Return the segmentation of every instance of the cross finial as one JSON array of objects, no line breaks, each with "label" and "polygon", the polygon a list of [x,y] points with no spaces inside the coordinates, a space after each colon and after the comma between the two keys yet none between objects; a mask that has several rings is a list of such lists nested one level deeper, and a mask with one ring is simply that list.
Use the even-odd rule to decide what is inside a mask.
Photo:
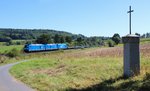
[{"label": "cross finial", "polygon": [[129,6],[129,11],[126,13],[129,13],[129,29],[131,35],[131,13],[135,11],[133,10],[131,10],[131,6]]}]

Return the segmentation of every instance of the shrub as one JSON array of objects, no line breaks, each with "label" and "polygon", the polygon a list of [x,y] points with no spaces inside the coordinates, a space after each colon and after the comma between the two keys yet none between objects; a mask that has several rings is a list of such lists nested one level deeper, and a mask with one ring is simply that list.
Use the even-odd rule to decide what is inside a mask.
[{"label": "shrub", "polygon": [[118,45],[120,43],[121,39],[119,34],[117,33],[113,35],[112,39],[115,43],[116,44]]},{"label": "shrub", "polygon": [[5,62],[7,59],[7,57],[3,55],[0,55],[0,64]]},{"label": "shrub", "polygon": [[10,57],[15,57],[19,55],[19,51],[15,48],[13,48],[13,49],[9,51],[6,55]]},{"label": "shrub", "polygon": [[16,44],[17,45],[21,45],[21,42],[17,41]]},{"label": "shrub", "polygon": [[114,47],[115,44],[114,41],[110,40],[108,42],[108,46],[110,47]]}]

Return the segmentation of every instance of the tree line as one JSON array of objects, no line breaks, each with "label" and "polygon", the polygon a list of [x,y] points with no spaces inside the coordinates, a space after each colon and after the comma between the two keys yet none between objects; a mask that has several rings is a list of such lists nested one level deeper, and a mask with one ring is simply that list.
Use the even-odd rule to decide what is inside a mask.
[{"label": "tree line", "polygon": [[66,43],[71,46],[83,46],[87,47],[98,46],[102,46],[109,45],[107,46],[112,47],[119,44],[121,42],[121,38],[119,34],[115,33],[117,34],[112,35],[114,36],[110,38],[111,37],[95,37],[97,36],[93,37],[86,37],[82,35],[83,36],[78,36],[77,38],[73,39],[73,36],[64,36],[56,34],[55,36],[51,36],[47,34],[43,34],[39,37],[37,39],[35,42],[36,43],[40,43],[44,44],[51,43]]},{"label": "tree line", "polygon": [[9,28],[5,29],[0,28],[0,42],[7,42],[7,45],[15,44],[11,41],[14,40],[24,40],[26,41],[15,42],[16,45],[17,44],[21,44],[38,43],[42,44],[53,43],[66,43],[70,46],[84,46],[88,47],[95,46],[107,46],[105,45],[112,47],[115,45],[119,44],[121,41],[120,35],[116,33],[111,37],[95,36],[91,37],[87,37],[81,34],[74,34],[62,31],[53,30],[47,29],[7,29]]},{"label": "tree line", "polygon": [[150,33],[146,33],[140,36],[142,38],[150,38]]},{"label": "tree line", "polygon": [[51,43],[66,43],[70,46],[84,46],[88,47],[93,46],[97,46],[104,45],[104,40],[108,39],[109,38],[101,37],[86,37],[82,35],[74,37],[75,36],[64,36],[57,34],[53,36],[51,35],[45,34],[43,34],[37,38],[35,42],[36,43],[40,43],[44,44]]},{"label": "tree line", "polygon": [[54,30],[48,29],[14,29],[4,28],[0,28],[0,35],[1,37],[0,38],[3,39],[2,41],[9,38],[10,39],[16,40],[19,39],[24,40],[35,39],[41,35],[42,34],[49,34],[53,35],[57,34],[64,35],[74,35],[72,34],[67,32]]},{"label": "tree line", "polygon": [[[109,38],[107,37],[87,37],[81,34],[74,34],[63,31],[60,31],[48,29],[18,29],[4,28],[0,28],[0,42],[7,42],[7,45],[12,44],[14,44],[12,41],[13,40],[25,40],[27,44],[28,43],[68,43],[70,45],[78,45],[93,46],[97,46],[103,44],[103,40],[105,40]],[[21,42],[23,43],[16,42],[15,44],[23,44],[25,42],[23,41]]]}]

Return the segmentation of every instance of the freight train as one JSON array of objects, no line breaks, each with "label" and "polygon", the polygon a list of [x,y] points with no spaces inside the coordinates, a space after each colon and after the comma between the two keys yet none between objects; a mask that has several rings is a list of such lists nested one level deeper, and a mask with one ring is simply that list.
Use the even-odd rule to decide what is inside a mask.
[{"label": "freight train", "polygon": [[62,49],[68,49],[68,48],[67,44],[26,44],[24,47],[24,51],[27,52],[32,52],[45,51],[57,50]]}]

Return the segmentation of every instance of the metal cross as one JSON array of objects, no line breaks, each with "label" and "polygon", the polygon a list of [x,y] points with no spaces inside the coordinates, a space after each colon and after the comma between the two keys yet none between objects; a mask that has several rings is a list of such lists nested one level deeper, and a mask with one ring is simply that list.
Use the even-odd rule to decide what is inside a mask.
[{"label": "metal cross", "polygon": [[129,13],[129,29],[131,35],[131,13],[135,11],[133,10],[131,10],[131,6],[129,6],[129,11],[126,13]]}]

